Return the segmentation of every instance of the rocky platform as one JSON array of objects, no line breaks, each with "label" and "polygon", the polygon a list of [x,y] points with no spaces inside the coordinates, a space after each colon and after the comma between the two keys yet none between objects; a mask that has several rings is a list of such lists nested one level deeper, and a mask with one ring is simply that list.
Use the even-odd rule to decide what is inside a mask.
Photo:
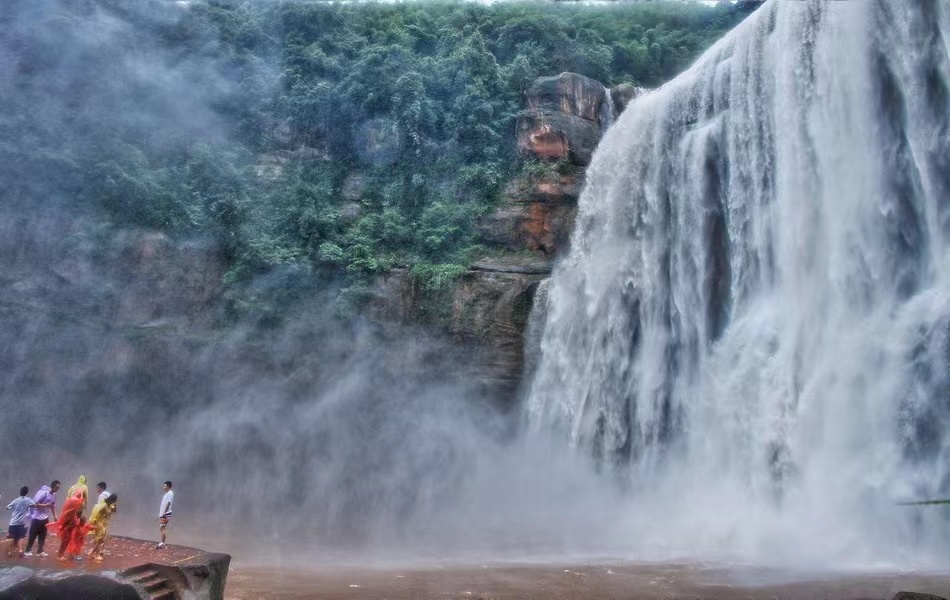
[{"label": "rocky platform", "polygon": [[[97,600],[102,599],[123,600],[222,600],[231,557],[225,554],[211,553],[199,549],[181,546],[171,546],[157,551],[153,542],[121,537],[112,537],[107,544],[105,561],[99,562],[87,561],[58,561],[55,556],[23,558],[0,558],[0,600]],[[47,551],[58,544],[58,540],[52,536]]]}]

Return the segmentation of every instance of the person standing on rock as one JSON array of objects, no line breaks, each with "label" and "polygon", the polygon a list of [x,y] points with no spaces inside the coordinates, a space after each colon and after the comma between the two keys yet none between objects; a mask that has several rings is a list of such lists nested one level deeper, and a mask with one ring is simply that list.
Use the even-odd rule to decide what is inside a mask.
[{"label": "person standing on rock", "polygon": [[59,560],[63,561],[69,558],[79,558],[82,546],[82,537],[84,533],[84,524],[82,518],[83,497],[81,489],[77,491],[64,502],[59,519],[47,527],[60,537],[60,547],[57,554]]},{"label": "person standing on rock", "polygon": [[82,498],[82,504],[80,512],[86,511],[85,510],[88,498],[88,488],[86,484],[86,478],[84,475],[80,475],[76,484],[70,487],[67,493],[67,498],[72,498],[77,492],[81,492]]},{"label": "person standing on rock", "polygon": [[8,530],[8,538],[9,542],[8,551],[8,556],[23,556],[19,546],[20,540],[26,537],[26,523],[30,509],[35,505],[34,500],[28,497],[29,488],[25,486],[20,489],[20,496],[12,501],[7,507],[8,510],[12,510],[11,518]]},{"label": "person standing on rock", "polygon": [[34,543],[38,538],[37,557],[43,557],[49,556],[44,550],[47,533],[47,527],[50,522],[50,515],[53,521],[57,520],[55,507],[56,494],[60,487],[60,482],[54,479],[49,486],[43,485],[34,497],[35,506],[30,509],[29,516],[31,520],[28,541],[24,555],[28,557],[33,556],[32,550]]},{"label": "person standing on rock", "polygon": [[108,486],[106,482],[99,482],[96,486],[96,488],[98,495],[96,503],[102,502],[108,498],[113,493],[107,490]]},{"label": "person standing on rock", "polygon": [[108,527],[110,518],[116,509],[117,495],[112,492],[109,496],[102,500],[94,507],[88,523],[93,537],[94,545],[89,554],[90,558],[98,562],[103,561],[103,553],[104,545],[108,535]]},{"label": "person standing on rock", "polygon": [[160,529],[160,541],[155,549],[162,549],[166,548],[166,529],[172,515],[172,507],[174,498],[174,494],[171,481],[165,481],[163,488],[165,492],[160,505],[159,517]]}]

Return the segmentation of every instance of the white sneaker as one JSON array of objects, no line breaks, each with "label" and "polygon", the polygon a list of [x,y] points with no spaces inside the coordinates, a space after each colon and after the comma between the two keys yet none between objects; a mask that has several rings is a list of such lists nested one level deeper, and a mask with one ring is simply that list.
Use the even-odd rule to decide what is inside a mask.
[{"label": "white sneaker", "polygon": [[164,542],[160,542],[160,543],[156,545],[156,549],[162,549],[166,548],[166,544]]},{"label": "white sneaker", "polygon": [[42,557],[47,557],[50,555],[44,551],[44,552],[39,553],[35,556]]},{"label": "white sneaker", "polygon": [[32,557],[33,555],[33,553],[31,552],[25,552],[23,556],[26,557]]}]

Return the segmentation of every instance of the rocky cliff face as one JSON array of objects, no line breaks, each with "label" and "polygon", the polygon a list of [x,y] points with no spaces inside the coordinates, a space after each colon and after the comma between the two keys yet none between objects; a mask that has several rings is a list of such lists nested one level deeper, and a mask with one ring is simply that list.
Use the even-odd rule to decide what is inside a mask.
[{"label": "rocky cliff face", "polygon": [[480,224],[480,232],[487,243],[512,252],[530,251],[551,258],[566,248],[576,215],[577,198],[584,184],[584,171],[603,133],[629,102],[643,91],[626,83],[608,90],[598,81],[573,73],[563,73],[557,76],[540,78],[525,91],[526,110],[520,114],[517,125],[518,148],[525,159],[539,161],[543,168],[536,172],[525,172],[508,184],[499,210]]},{"label": "rocky cliff face", "polygon": [[[584,184],[584,166],[614,114],[639,91],[630,87],[607,90],[598,82],[575,74],[567,73],[537,80],[525,93],[525,110],[517,126],[518,147],[534,167],[509,182],[498,209],[477,225],[483,244],[491,249],[490,255],[476,262],[434,306],[431,291],[420,288],[407,271],[398,269],[379,278],[369,313],[380,321],[415,322],[437,326],[472,351],[486,389],[504,400],[513,398],[522,374],[524,333],[535,290],[550,271],[553,260],[567,248],[576,215],[577,198]],[[74,306],[78,297],[89,304],[84,313],[128,331],[198,334],[209,331],[220,312],[226,261],[212,242],[177,241],[157,232],[130,229],[103,237],[81,232],[97,231],[93,225],[81,219],[62,223],[63,217],[51,216],[37,223],[27,223],[14,215],[0,224],[5,243],[0,245],[0,305],[12,314],[39,306]],[[121,336],[107,348],[103,379],[119,367],[134,370],[137,354]],[[346,179],[342,192],[347,201],[340,218],[356,218],[365,177],[355,171]],[[21,251],[36,240],[45,240],[52,270],[21,262],[32,253]],[[279,152],[261,163],[262,175],[281,168],[288,158]],[[74,232],[48,240],[50,230]],[[372,135],[377,142],[386,136]]]},{"label": "rocky cliff face", "polygon": [[217,245],[210,241],[176,241],[161,233],[139,229],[100,234],[95,222],[87,217],[56,214],[15,215],[15,211],[2,211],[0,216],[0,304],[5,314],[16,315],[33,311],[38,307],[68,307],[78,315],[89,316],[118,327],[139,327],[159,324],[184,330],[210,323],[214,318],[226,265]]},{"label": "rocky cliff face", "polygon": [[536,290],[541,281],[548,277],[551,269],[550,261],[542,256],[515,255],[477,261],[446,294],[433,298],[431,291],[424,290],[407,269],[395,269],[381,276],[377,283],[375,299],[370,303],[370,315],[379,321],[419,322],[442,329],[468,349],[480,387],[486,395],[506,404],[514,397],[520,383],[523,364],[524,335]]},{"label": "rocky cliff face", "polygon": [[511,252],[529,251],[545,257],[552,257],[567,245],[576,213],[576,203],[580,190],[583,186],[583,170],[574,168],[566,172],[537,177],[523,175],[510,182],[506,189],[503,202],[496,212],[482,220],[478,225],[479,233],[485,242]]},{"label": "rocky cliff face", "polygon": [[608,92],[600,82],[574,73],[563,73],[555,77],[539,78],[525,93],[527,108],[519,116],[517,127],[518,148],[523,154],[551,160],[564,159],[578,165],[588,164],[603,130],[609,123],[612,107],[607,98]]},{"label": "rocky cliff face", "polygon": [[521,174],[508,184],[498,209],[477,225],[483,243],[494,250],[491,256],[475,262],[447,297],[439,298],[444,308],[433,311],[431,295],[417,286],[407,271],[398,269],[380,277],[370,311],[378,320],[417,321],[440,326],[472,351],[485,391],[503,403],[514,401],[524,368],[524,344],[529,315],[538,286],[549,276],[554,259],[567,248],[577,211],[577,200],[584,183],[584,171],[600,138],[615,116],[643,90],[626,84],[608,90],[600,82],[571,72],[539,79],[525,91],[525,109],[519,116],[516,131],[519,152],[536,167]]},{"label": "rocky cliff face", "polygon": [[114,242],[115,267],[120,281],[126,282],[122,294],[116,298],[116,322],[131,325],[161,324],[191,327],[198,323],[209,324],[214,314],[213,308],[219,296],[225,269],[225,262],[214,244],[191,241],[176,242],[163,234],[144,231],[122,232]]}]

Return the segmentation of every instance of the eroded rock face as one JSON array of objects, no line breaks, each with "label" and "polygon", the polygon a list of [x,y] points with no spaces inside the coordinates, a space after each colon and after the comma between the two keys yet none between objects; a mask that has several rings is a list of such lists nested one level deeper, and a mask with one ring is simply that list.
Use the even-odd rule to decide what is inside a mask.
[{"label": "eroded rock face", "polygon": [[577,165],[587,165],[604,129],[608,126],[613,109],[607,102],[607,91],[600,82],[575,73],[563,73],[554,77],[538,78],[525,93],[526,109],[519,116],[517,126],[518,149],[522,154],[546,160],[567,160]]},{"label": "eroded rock face", "polygon": [[588,165],[601,136],[600,124],[566,113],[529,109],[520,114],[518,120],[518,149],[524,154],[547,160],[559,160],[564,159],[578,165]]},{"label": "eroded rock face", "polygon": [[220,254],[220,249],[213,243],[196,241],[176,242],[164,234],[150,231],[136,230],[121,233],[114,239],[111,264],[120,280],[126,284],[116,298],[115,321],[122,324],[141,325],[159,322],[192,322],[212,318],[211,309],[219,295],[226,264]]},{"label": "eroded rock face", "polygon": [[17,216],[6,209],[0,216],[0,303],[14,313],[30,314],[34,307],[45,307],[57,313],[83,315],[109,325],[132,326],[162,325],[189,328],[210,324],[215,317],[227,264],[220,248],[211,240],[175,240],[162,233],[140,229],[101,233],[96,223],[86,218],[51,212]]},{"label": "eroded rock face", "polygon": [[574,73],[567,72],[551,77],[538,78],[525,93],[527,108],[548,112],[560,112],[593,122],[598,123],[606,93],[602,83],[588,77]]},{"label": "eroded rock face", "polygon": [[624,106],[643,90],[629,85],[616,86],[609,94],[601,82],[573,73],[563,73],[555,77],[539,78],[525,93],[527,109],[520,114],[517,125],[517,142],[521,154],[549,162],[560,162],[557,172],[540,175],[522,174],[507,186],[503,201],[494,214],[481,220],[478,226],[479,233],[486,243],[506,250],[538,252],[548,256],[556,255],[567,247],[577,211],[576,204],[583,182],[583,167],[587,165],[604,131]]},{"label": "eroded rock face", "polygon": [[485,387],[503,402],[514,401],[524,368],[524,342],[532,302],[539,283],[549,275],[553,258],[567,250],[577,213],[577,201],[584,184],[584,170],[607,127],[629,102],[645,90],[629,85],[616,86],[608,92],[601,82],[573,73],[537,79],[525,93],[525,108],[517,122],[517,146],[523,155],[550,163],[539,172],[525,173],[510,182],[496,211],[476,224],[481,241],[495,251],[515,253],[503,258],[484,259],[473,264],[457,283],[450,297],[438,301],[451,303],[451,310],[435,315],[425,309],[424,291],[416,288],[406,270],[397,270],[378,277],[375,297],[369,313],[379,321],[419,322],[438,327],[469,347]]},{"label": "eroded rock face", "polygon": [[552,256],[567,247],[577,211],[576,201],[583,185],[583,172],[577,171],[569,173],[536,178],[527,176],[519,177],[510,183],[505,190],[505,200],[496,212],[482,220],[478,225],[479,234],[488,243],[513,251],[528,250],[541,253],[546,256]]},{"label": "eroded rock face", "polygon": [[535,291],[539,282],[549,276],[552,262],[540,256],[514,256],[504,258],[478,261],[460,278],[447,301],[450,308],[445,314],[435,315],[426,312],[426,291],[418,286],[406,269],[397,269],[380,276],[376,286],[376,300],[370,303],[369,312],[377,321],[418,322],[441,328],[459,343],[466,347],[480,383],[487,395],[496,399],[503,405],[511,405],[519,385],[523,368],[524,334]]},{"label": "eroded rock face", "polygon": [[512,403],[519,386],[523,369],[525,332],[537,286],[550,273],[550,265],[531,260],[522,265],[511,259],[505,263],[476,263],[470,271],[464,275],[455,292],[452,307],[453,335],[474,346],[479,360],[479,376],[489,392],[503,403]]}]

